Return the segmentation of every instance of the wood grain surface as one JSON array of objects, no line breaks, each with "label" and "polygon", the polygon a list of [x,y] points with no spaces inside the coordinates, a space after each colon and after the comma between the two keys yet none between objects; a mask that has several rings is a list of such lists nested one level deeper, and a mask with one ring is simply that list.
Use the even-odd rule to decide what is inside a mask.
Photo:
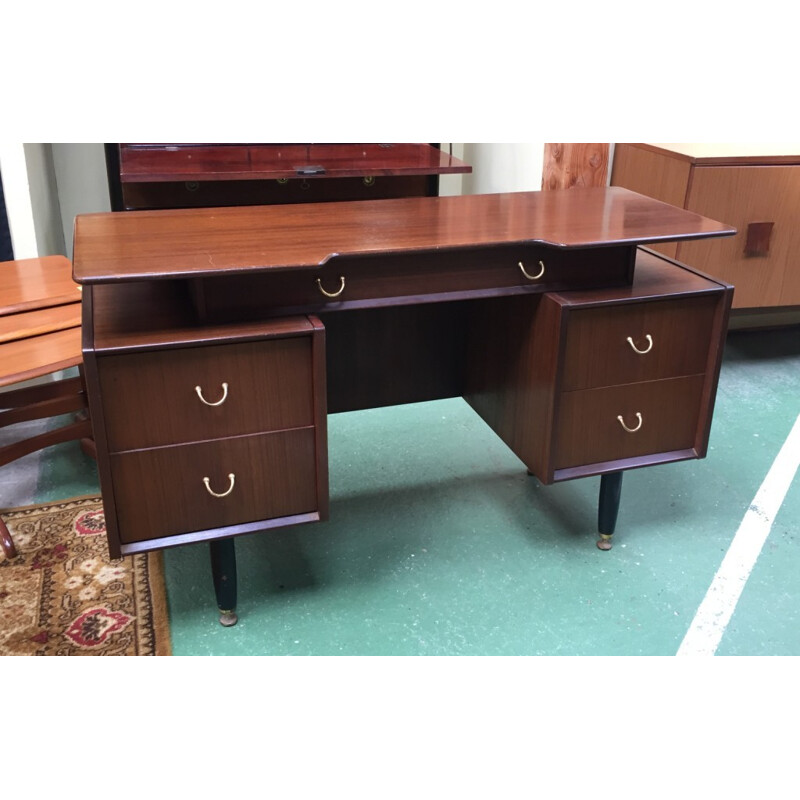
[{"label": "wood grain surface", "polygon": [[556,247],[581,248],[699,238],[734,234],[730,226],[617,187],[544,192],[527,192],[294,205],[149,211],[79,215],[75,224],[74,278],[85,283],[209,275],[321,265],[341,255],[353,256],[469,248],[516,243],[537,242]]}]

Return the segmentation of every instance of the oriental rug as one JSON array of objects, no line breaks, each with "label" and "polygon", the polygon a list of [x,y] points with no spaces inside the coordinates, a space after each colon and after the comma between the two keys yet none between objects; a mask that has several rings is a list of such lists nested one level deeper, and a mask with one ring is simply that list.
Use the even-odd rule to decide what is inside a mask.
[{"label": "oriental rug", "polygon": [[171,654],[162,553],[139,554],[111,560],[107,549],[103,508],[99,496],[90,496],[0,512],[13,538],[19,556],[9,560],[0,552],[0,655],[125,655],[142,656]]}]

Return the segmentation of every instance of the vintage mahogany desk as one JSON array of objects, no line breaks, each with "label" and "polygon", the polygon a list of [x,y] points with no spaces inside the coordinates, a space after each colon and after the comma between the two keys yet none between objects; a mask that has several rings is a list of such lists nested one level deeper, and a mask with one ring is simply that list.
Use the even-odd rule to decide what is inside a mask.
[{"label": "vintage mahogany desk", "polygon": [[599,546],[610,548],[624,469],[705,456],[732,288],[642,248],[640,244],[734,234],[733,228],[618,187],[475,196],[427,197],[320,204],[96,214],[76,218],[73,277],[82,285],[85,371],[112,557],[208,539],[222,624],[235,622],[236,576],[233,536],[328,518],[327,413],[463,396],[543,484],[600,474]]}]

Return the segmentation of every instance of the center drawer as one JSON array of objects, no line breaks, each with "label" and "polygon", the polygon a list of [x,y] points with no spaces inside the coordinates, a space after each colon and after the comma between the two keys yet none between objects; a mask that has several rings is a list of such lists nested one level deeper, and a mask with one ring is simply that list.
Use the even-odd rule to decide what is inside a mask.
[{"label": "center drawer", "polygon": [[182,348],[101,357],[97,360],[109,450],[115,452],[314,425],[312,362],[312,339],[308,335],[225,345]]},{"label": "center drawer", "polygon": [[708,357],[708,344],[718,300],[714,295],[685,298],[611,305],[573,310],[570,314],[565,347],[563,390],[570,391],[697,374],[705,371]]},{"label": "center drawer", "polygon": [[462,299],[498,294],[565,289],[590,288],[602,285],[623,285],[631,281],[633,249],[628,247],[604,248],[589,252],[526,244],[521,245],[396,255],[335,257],[322,266],[225,277],[224,281],[211,278],[198,284],[195,299],[208,319],[226,319],[242,313],[263,314],[266,309],[307,313],[346,308],[441,300]]}]

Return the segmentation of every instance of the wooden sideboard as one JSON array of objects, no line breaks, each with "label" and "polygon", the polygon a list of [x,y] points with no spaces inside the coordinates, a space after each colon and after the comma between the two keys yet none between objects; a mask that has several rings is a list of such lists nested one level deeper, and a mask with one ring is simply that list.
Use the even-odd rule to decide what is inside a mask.
[{"label": "wooden sideboard", "polygon": [[82,284],[85,369],[111,556],[209,540],[222,624],[235,622],[236,589],[234,537],[328,518],[327,417],[328,413],[462,396],[543,484],[600,474],[599,548],[611,548],[624,470],[706,455],[732,288],[640,246],[647,244],[733,235],[731,227],[626,190],[602,188],[473,196],[411,198],[365,202],[80,215],[76,220],[74,278]]},{"label": "wooden sideboard", "polygon": [[711,241],[675,242],[659,246],[659,251],[735,285],[734,309],[786,309],[800,305],[800,145],[629,144],[622,143],[615,146],[611,183],[716,219],[724,219],[738,229],[735,237]]},{"label": "wooden sideboard", "polygon": [[106,163],[113,211],[322,202],[438,195],[438,175],[472,172],[470,166],[433,145],[423,143],[347,144],[143,144],[106,144]]}]

